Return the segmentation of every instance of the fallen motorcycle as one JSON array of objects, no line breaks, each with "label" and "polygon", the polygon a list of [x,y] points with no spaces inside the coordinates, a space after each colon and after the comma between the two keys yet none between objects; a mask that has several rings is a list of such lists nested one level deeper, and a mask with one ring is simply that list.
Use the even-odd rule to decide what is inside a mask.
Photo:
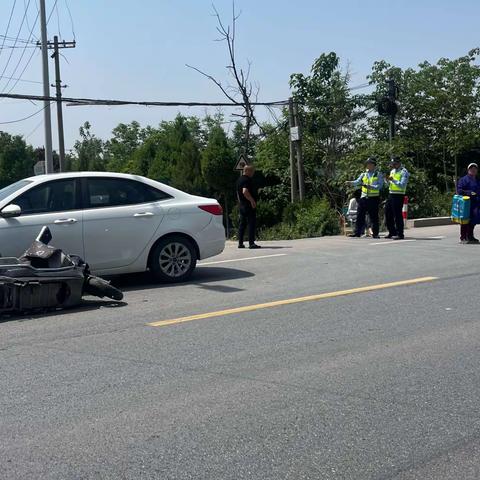
[{"label": "fallen motorcycle", "polygon": [[52,235],[48,227],[43,227],[38,236],[29,248],[20,258],[10,257],[0,257],[0,314],[28,312],[34,310],[62,308],[72,307],[80,304],[83,295],[93,295],[101,298],[106,297],[119,301],[123,299],[123,293],[104,279],[91,275],[88,265],[78,255],[69,255],[51,245]]}]

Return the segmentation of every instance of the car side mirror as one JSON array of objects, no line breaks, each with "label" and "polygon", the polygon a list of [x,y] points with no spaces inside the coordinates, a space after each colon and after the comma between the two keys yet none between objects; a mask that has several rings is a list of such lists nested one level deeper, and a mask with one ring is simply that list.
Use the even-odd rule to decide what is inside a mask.
[{"label": "car side mirror", "polygon": [[11,218],[20,216],[22,212],[20,206],[14,204],[10,204],[3,208],[0,213],[0,216],[4,218]]}]

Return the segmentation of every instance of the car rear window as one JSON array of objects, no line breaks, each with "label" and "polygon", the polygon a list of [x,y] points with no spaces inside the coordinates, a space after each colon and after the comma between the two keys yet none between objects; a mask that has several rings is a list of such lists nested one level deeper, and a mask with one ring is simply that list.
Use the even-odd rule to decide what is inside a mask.
[{"label": "car rear window", "polygon": [[141,182],[133,180],[113,178],[88,178],[87,185],[87,208],[100,208],[129,205],[154,202],[172,198],[168,194]]}]

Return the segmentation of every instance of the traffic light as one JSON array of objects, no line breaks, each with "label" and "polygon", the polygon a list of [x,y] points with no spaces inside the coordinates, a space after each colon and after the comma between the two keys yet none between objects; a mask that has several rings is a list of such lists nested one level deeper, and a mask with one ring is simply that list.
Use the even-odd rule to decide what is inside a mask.
[{"label": "traffic light", "polygon": [[377,109],[379,114],[383,116],[395,116],[398,112],[398,105],[395,100],[390,98],[386,96],[379,100],[379,101],[377,105]]},{"label": "traffic light", "polygon": [[398,92],[398,88],[394,79],[388,79],[387,82],[388,90],[387,94],[380,99],[377,104],[378,113],[382,116],[389,116],[389,137],[391,143],[395,135],[395,117],[398,112],[398,105],[396,101]]}]

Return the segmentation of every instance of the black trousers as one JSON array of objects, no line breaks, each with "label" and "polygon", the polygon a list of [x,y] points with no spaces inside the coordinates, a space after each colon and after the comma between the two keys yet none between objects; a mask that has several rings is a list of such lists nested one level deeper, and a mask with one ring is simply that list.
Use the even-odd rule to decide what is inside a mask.
[{"label": "black trousers", "polygon": [[404,234],[404,221],[402,211],[404,199],[404,194],[390,194],[385,207],[385,218],[388,231],[390,236],[398,236],[402,237]]},{"label": "black trousers", "polygon": [[238,238],[239,244],[243,244],[245,232],[248,224],[248,236],[249,244],[251,245],[255,243],[256,229],[256,209],[254,209],[250,206],[240,205],[240,216]]},{"label": "black trousers", "polygon": [[474,232],[475,224],[474,224],[468,223],[470,224],[461,225],[460,228],[461,236],[460,234],[460,239],[461,241],[466,240],[471,240],[475,238],[474,236]]},{"label": "black trousers", "polygon": [[379,232],[379,207],[380,197],[364,197],[359,200],[357,214],[356,229],[355,234],[359,236],[363,235],[365,230],[365,226],[366,214],[368,213],[371,222],[372,232],[374,236],[378,236]]}]

